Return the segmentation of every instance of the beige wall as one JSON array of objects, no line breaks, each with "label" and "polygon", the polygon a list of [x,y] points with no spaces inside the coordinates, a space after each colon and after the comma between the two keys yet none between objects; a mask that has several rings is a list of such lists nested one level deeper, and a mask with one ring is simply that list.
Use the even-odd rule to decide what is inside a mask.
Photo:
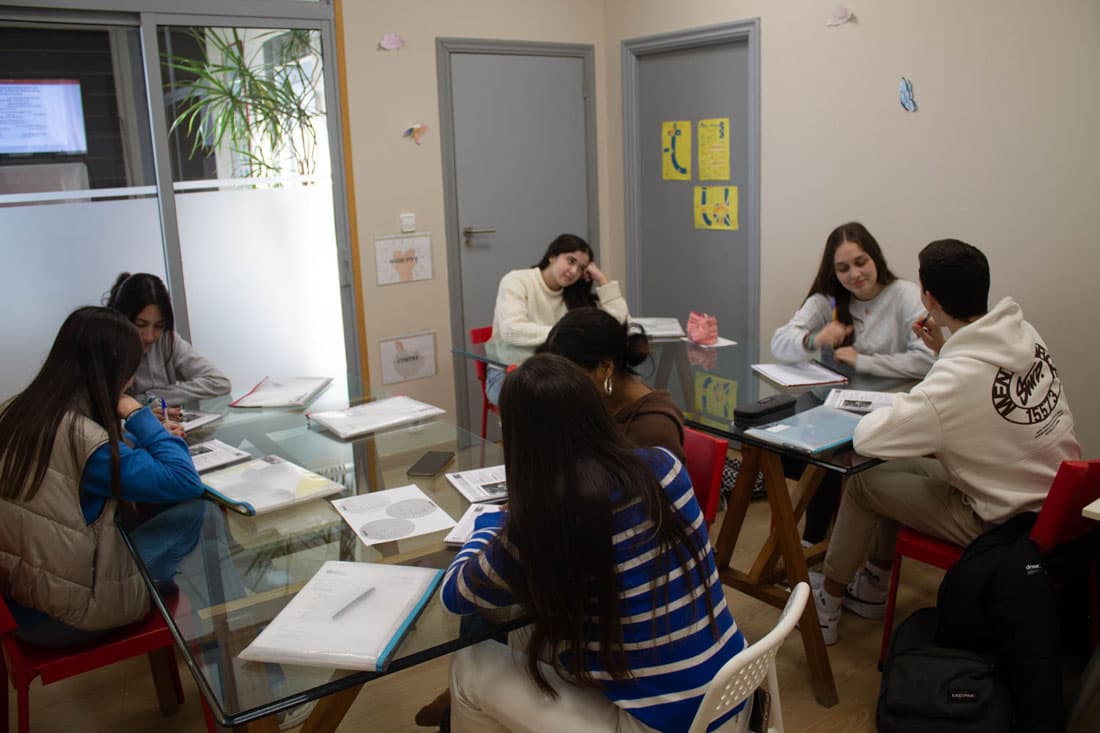
[{"label": "beige wall", "polygon": [[[916,279],[915,253],[931,239],[953,235],[977,245],[989,255],[993,270],[993,299],[1012,294],[1050,345],[1064,378],[1087,456],[1100,454],[1100,402],[1092,396],[1092,379],[1100,370],[1100,331],[1093,326],[1100,268],[1100,219],[1093,215],[1100,188],[1100,96],[1092,92],[1100,65],[1100,5],[1093,0],[1064,0],[1039,6],[1019,0],[851,2],[859,23],[826,29],[834,0],[734,1],[601,0],[542,3],[502,0],[455,4],[436,0],[409,8],[397,3],[345,4],[351,115],[372,375],[378,375],[377,338],[428,328],[438,331],[439,377],[407,384],[409,394],[453,406],[434,45],[436,35],[589,43],[596,45],[601,235],[606,266],[613,277],[625,275],[621,132],[622,128],[620,48],[624,39],[756,17],[761,18],[761,292],[762,354],[772,331],[795,310],[808,285],[827,231],[842,221],[859,218],[876,234],[897,274]],[[373,236],[396,231],[399,211],[416,210],[420,228],[434,232],[436,278],[430,282],[381,288],[374,285]],[[434,128],[420,148],[398,139],[399,131],[413,121],[425,121]],[[911,78],[920,112],[902,113],[897,100],[898,76]],[[374,51],[377,38],[388,29],[403,33],[410,45],[396,54]]]},{"label": "beige wall", "polygon": [[[571,43],[601,44],[604,32],[603,0],[479,0],[475,1],[429,0],[413,3],[344,0],[343,8],[350,116],[364,295],[365,322],[372,380],[381,383],[378,339],[425,330],[435,330],[438,376],[397,385],[403,393],[454,410],[454,388],[448,283],[435,43],[437,37],[480,38]],[[418,230],[432,233],[434,279],[408,284],[378,286],[374,258],[374,238],[399,232],[399,213],[416,212]],[[377,51],[377,41],[389,30],[403,35],[407,45],[399,51]],[[428,124],[429,131],[420,147],[400,137],[403,130],[416,121]],[[596,122],[600,149],[607,146],[608,126],[602,105],[598,105]],[[604,61],[597,55],[597,99],[603,99]],[[606,163],[601,163],[598,175],[605,191]],[[599,202],[601,213],[610,209],[603,195]],[[606,233],[606,214],[600,224]]]}]

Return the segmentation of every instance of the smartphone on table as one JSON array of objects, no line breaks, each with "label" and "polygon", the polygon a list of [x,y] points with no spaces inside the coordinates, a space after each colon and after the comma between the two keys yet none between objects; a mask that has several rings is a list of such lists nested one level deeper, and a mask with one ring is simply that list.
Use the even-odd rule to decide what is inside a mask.
[{"label": "smartphone on table", "polygon": [[439,474],[454,458],[454,451],[428,451],[415,462],[407,471],[407,475],[411,477],[433,477]]}]

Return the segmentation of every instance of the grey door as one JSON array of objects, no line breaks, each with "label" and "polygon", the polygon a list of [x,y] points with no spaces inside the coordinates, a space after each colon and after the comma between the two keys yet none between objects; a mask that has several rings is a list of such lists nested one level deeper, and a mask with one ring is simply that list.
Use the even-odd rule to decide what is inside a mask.
[{"label": "grey door", "polygon": [[[727,27],[625,42],[624,47],[624,121],[627,131],[627,253],[632,295],[631,312],[646,316],[675,316],[685,321],[691,310],[717,315],[721,335],[739,342],[737,347],[718,349],[718,363],[695,368],[697,378],[702,370],[737,382],[737,402],[755,400],[756,382],[749,378],[749,365],[757,360],[758,330],[758,149],[755,51],[745,30]],[[695,228],[693,198],[695,186],[738,186],[738,230],[731,231]],[[699,120],[729,118],[729,180],[700,180]],[[677,149],[681,161],[690,156],[689,180],[664,180],[662,173],[662,122],[689,122],[693,136],[690,150]]]},{"label": "grey door", "polygon": [[[552,238],[566,231],[586,238],[596,247],[594,120],[589,93],[592,70],[592,47],[536,44],[502,44],[442,40],[439,45],[443,136],[447,201],[447,233],[452,311],[452,331],[456,344],[466,341],[470,328],[491,325],[497,287],[502,276],[510,270],[535,265]],[[456,356],[456,389],[460,424],[479,429],[482,392],[470,364]]]}]

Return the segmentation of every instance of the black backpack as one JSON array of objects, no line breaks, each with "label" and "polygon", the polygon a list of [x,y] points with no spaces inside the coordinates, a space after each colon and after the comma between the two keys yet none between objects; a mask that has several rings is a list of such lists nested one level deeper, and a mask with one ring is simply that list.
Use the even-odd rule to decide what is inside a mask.
[{"label": "black backpack", "polygon": [[924,733],[931,730],[940,733],[1004,733],[1012,729],[1012,707],[1006,684],[989,658],[968,650],[938,646],[935,642],[938,620],[937,608],[925,608],[912,613],[893,633],[883,670],[876,717],[877,730],[881,733]]}]

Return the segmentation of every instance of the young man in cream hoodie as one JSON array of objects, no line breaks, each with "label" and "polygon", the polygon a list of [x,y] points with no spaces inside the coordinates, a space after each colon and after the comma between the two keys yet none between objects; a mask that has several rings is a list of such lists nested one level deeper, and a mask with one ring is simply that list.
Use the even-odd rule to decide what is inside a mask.
[{"label": "young man in cream hoodie", "polygon": [[[1061,462],[1081,458],[1072,415],[1053,360],[1036,329],[1024,319],[1018,303],[1006,297],[988,312],[989,268],[985,256],[971,245],[951,239],[932,242],[919,253],[921,296],[929,315],[912,327],[939,357],[923,381],[893,403],[862,418],[855,431],[854,447],[862,455],[893,460],[854,476],[847,483],[824,564],[824,581],[815,583],[814,600],[826,645],[836,643],[841,606],[868,618],[883,618],[897,529],[900,524],[964,547],[986,530],[1022,512],[1039,510]],[[946,341],[941,328],[951,331]]]}]

